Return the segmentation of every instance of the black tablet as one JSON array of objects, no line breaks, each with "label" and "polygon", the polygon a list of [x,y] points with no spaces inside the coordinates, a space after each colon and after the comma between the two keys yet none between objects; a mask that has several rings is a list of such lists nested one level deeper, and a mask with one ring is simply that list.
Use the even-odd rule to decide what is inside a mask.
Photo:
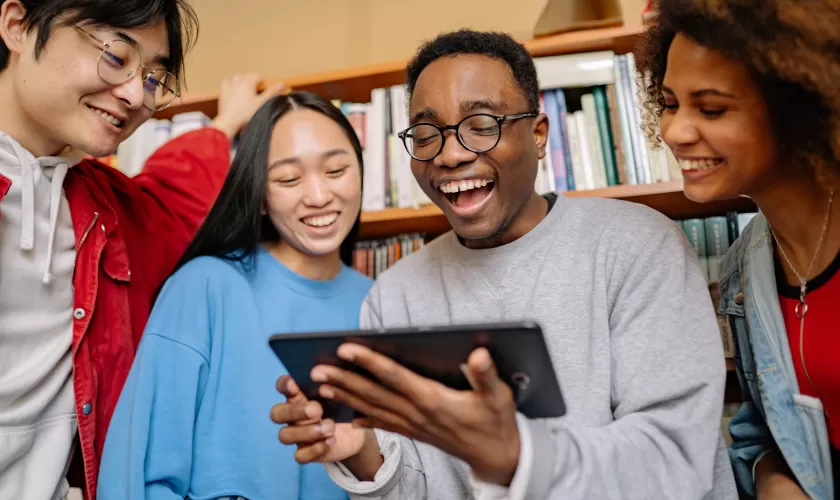
[{"label": "black tablet", "polygon": [[317,393],[319,384],[309,378],[313,367],[319,364],[338,366],[372,378],[366,371],[337,357],[336,352],[341,343],[353,342],[383,354],[418,374],[437,381],[456,390],[470,390],[471,386],[461,368],[474,348],[483,347],[488,349],[503,380],[512,388],[518,411],[529,418],[550,418],[564,416],[566,409],[557,377],[540,327],[534,323],[485,324],[369,330],[336,331],[272,335],[269,341],[270,346],[292,377],[309,399],[319,401],[324,407],[325,417],[340,422],[348,422],[361,415],[351,408],[322,398]]}]

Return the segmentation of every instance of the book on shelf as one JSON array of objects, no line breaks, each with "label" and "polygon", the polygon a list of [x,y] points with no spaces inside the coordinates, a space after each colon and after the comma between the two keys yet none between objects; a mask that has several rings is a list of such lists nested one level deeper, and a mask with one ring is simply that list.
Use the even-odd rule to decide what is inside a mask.
[{"label": "book on shelf", "polygon": [[721,333],[725,357],[730,358],[734,356],[733,332],[725,316],[717,313],[720,302],[719,282],[721,277],[719,273],[720,264],[732,244],[756,213],[739,213],[729,211],[726,216],[716,216],[673,221],[685,234],[696,253],[707,282]]},{"label": "book on shelf", "polygon": [[380,274],[403,258],[417,251],[425,245],[426,239],[424,235],[416,233],[414,234],[403,234],[386,239],[361,241],[357,242],[353,255],[353,268],[373,279],[378,278]]}]

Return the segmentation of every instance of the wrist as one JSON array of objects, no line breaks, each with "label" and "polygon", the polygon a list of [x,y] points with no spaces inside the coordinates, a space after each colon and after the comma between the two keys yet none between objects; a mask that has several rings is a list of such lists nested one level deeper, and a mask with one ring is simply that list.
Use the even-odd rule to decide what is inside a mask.
[{"label": "wrist", "polygon": [[342,462],[359,481],[373,481],[377,473],[384,462],[374,430],[366,429],[364,442],[359,452],[344,460]]},{"label": "wrist", "polygon": [[505,443],[499,451],[491,454],[484,455],[484,457],[491,457],[492,463],[478,467],[480,468],[473,467],[473,472],[476,477],[485,482],[509,487],[511,484],[519,466],[521,445],[518,429]]},{"label": "wrist", "polygon": [[232,140],[238,133],[241,127],[231,119],[223,115],[219,115],[212,121],[211,126],[223,132],[227,136],[229,140]]}]

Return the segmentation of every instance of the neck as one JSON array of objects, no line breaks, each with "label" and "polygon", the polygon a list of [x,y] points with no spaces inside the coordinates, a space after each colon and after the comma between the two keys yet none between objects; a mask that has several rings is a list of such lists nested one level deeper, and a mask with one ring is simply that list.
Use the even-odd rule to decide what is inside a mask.
[{"label": "neck", "polygon": [[508,244],[522,237],[533,229],[544,219],[547,214],[548,203],[546,199],[541,196],[534,191],[520,211],[514,218],[512,222],[502,228],[500,232],[490,238],[477,240],[462,240],[464,245],[468,248],[473,249],[493,248]]},{"label": "neck", "polygon": [[[840,249],[840,186],[834,185],[834,199],[831,206],[831,211],[825,226],[831,187],[825,187],[812,178],[800,177],[796,179],[786,179],[782,182],[776,182],[770,187],[751,196],[769,222],[776,240],[775,244],[781,248],[780,259],[788,282],[800,286],[800,282],[797,273],[808,281],[827,268],[834,259]],[[816,257],[821,236],[823,241]],[[781,254],[786,255],[789,262]]]},{"label": "neck", "polygon": [[13,62],[10,61],[9,66],[4,70],[0,71],[0,100],[3,104],[3,110],[0,114],[0,130],[6,133],[32,154],[37,157],[58,155],[66,145],[56,141],[49,140],[47,134],[35,123],[29,118],[20,105],[21,101],[20,97],[15,88]]},{"label": "neck", "polygon": [[302,252],[281,240],[279,242],[268,244],[266,247],[271,254],[279,261],[292,271],[308,279],[319,281],[327,281],[335,278],[341,270],[342,264],[340,258],[340,250],[338,249],[329,254],[321,256],[313,256]]}]

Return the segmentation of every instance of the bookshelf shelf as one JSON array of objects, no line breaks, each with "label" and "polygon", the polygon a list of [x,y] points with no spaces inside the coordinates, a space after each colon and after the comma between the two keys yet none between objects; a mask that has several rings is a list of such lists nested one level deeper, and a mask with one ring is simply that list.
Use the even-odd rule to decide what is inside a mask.
[{"label": "bookshelf shelf", "polygon": [[[407,60],[400,60],[321,73],[275,79],[265,82],[266,86],[281,81],[293,89],[315,92],[323,97],[348,102],[367,102],[370,98],[370,91],[375,88],[383,88],[404,83],[404,71]],[[621,27],[614,27],[576,31],[524,41],[522,42],[534,57],[547,56],[599,50],[612,50],[618,53],[632,52],[643,31],[642,27]],[[205,93],[185,94],[171,106],[155,115],[159,119],[169,119],[176,114],[195,111],[200,111],[211,117],[216,116],[218,92]]]},{"label": "bookshelf shelf", "polygon": [[[743,198],[700,204],[688,200],[682,192],[682,180],[643,185],[624,185],[594,190],[566,192],[566,197],[597,197],[619,199],[643,204],[655,209],[674,219],[699,218],[724,214],[728,211],[752,212],[757,210],[753,201]],[[402,233],[422,232],[434,235],[443,233],[449,229],[448,221],[436,205],[425,205],[418,209],[408,208],[399,208],[363,213],[360,235],[363,239],[383,238]]]}]

